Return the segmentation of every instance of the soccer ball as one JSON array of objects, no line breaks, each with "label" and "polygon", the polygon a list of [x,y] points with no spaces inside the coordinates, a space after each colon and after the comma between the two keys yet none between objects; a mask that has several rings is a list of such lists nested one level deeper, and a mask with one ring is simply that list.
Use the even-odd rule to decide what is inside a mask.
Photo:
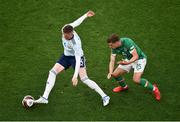
[{"label": "soccer ball", "polygon": [[23,98],[22,103],[22,104],[25,108],[29,108],[33,106],[34,104],[34,99],[31,95],[27,95]]}]

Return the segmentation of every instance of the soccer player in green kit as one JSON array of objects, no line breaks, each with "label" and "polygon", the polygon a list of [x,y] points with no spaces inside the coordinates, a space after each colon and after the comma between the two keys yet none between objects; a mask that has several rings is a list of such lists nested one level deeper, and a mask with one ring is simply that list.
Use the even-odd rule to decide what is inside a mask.
[{"label": "soccer player in green kit", "polygon": [[[112,50],[110,58],[109,68],[109,72],[107,76],[107,77],[109,80],[112,76],[119,84],[119,86],[113,89],[113,92],[118,92],[128,90],[128,86],[125,82],[125,80],[122,76],[126,73],[129,73],[131,69],[134,69],[133,80],[135,83],[139,84],[144,87],[151,91],[154,95],[156,99],[156,100],[160,100],[161,98],[160,92],[156,84],[152,85],[147,79],[143,78],[142,77],[146,64],[147,60],[147,57],[142,51],[134,42],[132,39],[128,38],[118,38],[120,37],[116,34],[112,34],[107,40],[108,45]],[[114,67],[116,55],[121,55],[123,56],[123,60],[116,63],[120,65],[114,70]]]}]

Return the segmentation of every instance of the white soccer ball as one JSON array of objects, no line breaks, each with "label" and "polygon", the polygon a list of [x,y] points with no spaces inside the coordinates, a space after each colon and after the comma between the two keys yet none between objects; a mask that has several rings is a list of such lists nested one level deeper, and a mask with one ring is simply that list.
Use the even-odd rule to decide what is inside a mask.
[{"label": "white soccer ball", "polygon": [[34,104],[34,99],[31,95],[27,95],[23,98],[22,103],[22,104],[25,108],[29,108],[33,106]]}]

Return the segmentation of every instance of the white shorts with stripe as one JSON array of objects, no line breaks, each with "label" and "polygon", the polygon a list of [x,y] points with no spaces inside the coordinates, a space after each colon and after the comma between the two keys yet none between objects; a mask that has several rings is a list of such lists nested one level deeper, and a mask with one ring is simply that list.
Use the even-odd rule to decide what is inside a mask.
[{"label": "white shorts with stripe", "polygon": [[121,64],[117,67],[120,68],[128,72],[130,72],[133,68],[135,73],[142,72],[144,71],[147,61],[147,59],[145,58],[141,59],[140,59],[130,64],[126,65],[121,65]]}]

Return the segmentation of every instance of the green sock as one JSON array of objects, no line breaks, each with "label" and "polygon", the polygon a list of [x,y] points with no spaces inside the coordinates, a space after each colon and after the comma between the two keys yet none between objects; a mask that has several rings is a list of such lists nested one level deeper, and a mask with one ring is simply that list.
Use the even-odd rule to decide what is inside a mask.
[{"label": "green sock", "polygon": [[142,86],[152,91],[153,91],[154,86],[149,82],[147,82],[149,81],[143,78],[141,78],[140,83]]},{"label": "green sock", "polygon": [[123,77],[120,76],[114,79],[118,82],[121,87],[125,87],[126,86],[126,82],[125,84]]}]

